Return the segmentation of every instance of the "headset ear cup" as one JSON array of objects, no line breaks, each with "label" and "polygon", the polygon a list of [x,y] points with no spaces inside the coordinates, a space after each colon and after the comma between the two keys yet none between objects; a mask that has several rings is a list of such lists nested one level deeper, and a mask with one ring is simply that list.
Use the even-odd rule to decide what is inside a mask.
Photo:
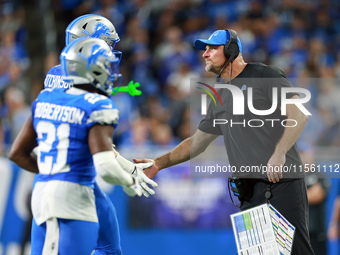
[{"label": "headset ear cup", "polygon": [[224,45],[224,54],[227,59],[229,59],[230,55],[228,54],[229,52],[228,53],[229,44],[225,44],[227,45]]},{"label": "headset ear cup", "polygon": [[239,45],[238,47],[237,43],[231,42],[226,52],[227,53],[226,56],[231,62],[235,60],[238,57],[239,53]]},{"label": "headset ear cup", "polygon": [[[224,31],[226,31],[228,32],[230,36],[229,40],[225,46],[224,47],[224,54],[228,60],[228,61],[232,62],[238,57],[239,53],[239,47],[237,39],[238,38],[237,35],[236,31],[235,31],[231,29],[228,29]],[[227,39],[228,41],[228,36]]]}]

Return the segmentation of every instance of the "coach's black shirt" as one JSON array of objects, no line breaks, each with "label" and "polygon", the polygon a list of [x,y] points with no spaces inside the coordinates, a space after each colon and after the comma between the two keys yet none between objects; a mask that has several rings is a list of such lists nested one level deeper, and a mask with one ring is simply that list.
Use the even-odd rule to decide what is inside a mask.
[{"label": "coach's black shirt", "polygon": [[[231,85],[237,86],[242,92],[244,96],[244,114],[240,115],[233,114],[233,97],[231,91],[225,88],[218,89],[218,93],[222,101],[222,105],[218,102],[216,106],[212,100],[209,106],[206,117],[200,123],[198,129],[204,132],[217,135],[223,135],[229,161],[230,165],[235,167],[238,172],[233,174],[240,177],[261,178],[267,178],[267,174],[262,171],[267,164],[275,149],[276,145],[282,136],[285,128],[283,125],[291,125],[284,120],[288,117],[281,114],[281,87],[293,87],[282,71],[276,68],[259,63],[248,63],[242,72],[235,78],[231,81]],[[287,152],[285,165],[283,173],[283,178],[304,178],[304,173],[301,160],[295,143],[294,146]],[[274,112],[269,115],[260,115],[252,113],[248,106],[248,98],[249,88],[252,88],[253,99],[252,100],[254,108],[258,110],[266,110],[271,109],[273,102],[273,88],[277,88],[277,105]],[[292,97],[295,93],[287,93],[286,98]],[[221,124],[214,123],[214,120]]]}]

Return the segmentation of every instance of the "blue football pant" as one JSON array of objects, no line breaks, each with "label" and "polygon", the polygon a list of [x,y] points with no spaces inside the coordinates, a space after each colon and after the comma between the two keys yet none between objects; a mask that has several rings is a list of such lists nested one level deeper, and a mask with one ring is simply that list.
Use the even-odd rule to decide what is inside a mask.
[{"label": "blue football pant", "polygon": [[[121,255],[122,251],[120,241],[120,235],[118,221],[116,214],[116,210],[111,200],[100,188],[96,182],[94,185],[94,192],[98,218],[99,222],[99,228],[98,241],[93,255]],[[39,228],[36,223],[34,218],[32,222],[31,241],[31,247],[32,255],[41,254],[43,247],[45,238],[46,230]]]},{"label": "blue football pant", "polygon": [[116,210],[111,200],[99,187],[97,183],[95,183],[94,192],[96,200],[97,213],[100,227],[99,231],[98,242],[97,246],[93,255],[122,255],[120,235],[118,221],[117,217]]},{"label": "blue football pant", "polygon": [[[44,234],[43,238],[40,237],[36,240],[36,236],[32,236],[32,243],[39,241],[34,246],[31,251],[31,255],[39,255],[43,254],[43,249],[47,250],[47,254],[70,255],[90,255],[96,246],[97,242],[97,237],[99,228],[99,224],[94,222],[74,220],[59,219],[55,219],[56,227],[53,227],[53,231],[49,232],[51,228],[50,224],[47,231],[47,222],[35,227],[37,233]],[[45,239],[47,232],[50,236]],[[52,242],[48,241],[52,235]]]}]

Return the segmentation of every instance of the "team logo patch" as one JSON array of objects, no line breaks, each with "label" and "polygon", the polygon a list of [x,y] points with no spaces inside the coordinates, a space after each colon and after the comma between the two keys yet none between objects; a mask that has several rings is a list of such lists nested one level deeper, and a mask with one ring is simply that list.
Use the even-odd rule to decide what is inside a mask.
[{"label": "team logo patch", "polygon": [[91,54],[87,59],[87,57],[80,53],[79,54],[83,59],[87,61],[87,69],[90,69],[90,66],[97,63],[99,57],[102,56],[107,58],[108,56],[105,49],[101,48],[101,46],[97,44],[93,45],[91,50]]},{"label": "team logo patch", "polygon": [[95,27],[95,30],[93,34],[91,34],[87,31],[85,30],[81,31],[84,33],[88,36],[92,38],[99,38],[103,35],[110,36],[110,33],[107,31],[111,30],[104,24],[100,22],[98,22]]}]

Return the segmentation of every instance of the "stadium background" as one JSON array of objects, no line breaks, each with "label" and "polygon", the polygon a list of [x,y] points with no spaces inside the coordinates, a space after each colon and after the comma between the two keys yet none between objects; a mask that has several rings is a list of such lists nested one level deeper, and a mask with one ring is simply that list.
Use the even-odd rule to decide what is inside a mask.
[{"label": "stadium background", "polygon": [[[13,141],[30,112],[30,104],[42,88],[46,72],[59,61],[58,56],[64,45],[65,28],[77,16],[88,13],[96,13],[107,17],[113,22],[122,40],[115,47],[123,52],[121,67],[125,85],[131,80],[140,82],[143,93],[141,97],[132,98],[124,94],[119,94],[113,98],[121,111],[119,126],[115,133],[114,142],[125,157],[154,157],[168,150],[190,135],[190,128],[189,94],[189,77],[213,77],[204,71],[201,53],[193,49],[193,41],[198,38],[206,38],[216,29],[232,28],[237,31],[243,46],[243,55],[246,62],[259,61],[279,67],[292,79],[301,79],[303,86],[311,90],[312,98],[309,107],[313,114],[299,142],[303,148],[314,148],[317,162],[339,162],[340,130],[340,3],[335,0],[284,0],[280,1],[250,0],[231,1],[213,0],[132,0],[128,1],[118,0],[0,0],[0,204],[0,255],[28,254],[29,246],[26,242],[30,218],[29,203],[32,175],[12,164],[6,157]],[[103,188],[110,196],[116,207],[120,224],[124,254],[154,255],[161,254],[237,254],[228,214],[237,211],[231,204],[224,179],[191,179],[188,172],[188,165],[184,164],[159,174],[160,189],[157,196],[149,200],[128,199],[121,188],[102,184]],[[328,224],[332,206],[338,191],[338,179],[334,178],[327,198],[326,224]],[[338,254],[338,242],[331,242],[328,254]],[[318,82],[306,82],[308,77],[317,78]],[[333,82],[321,82],[329,79]]]}]

